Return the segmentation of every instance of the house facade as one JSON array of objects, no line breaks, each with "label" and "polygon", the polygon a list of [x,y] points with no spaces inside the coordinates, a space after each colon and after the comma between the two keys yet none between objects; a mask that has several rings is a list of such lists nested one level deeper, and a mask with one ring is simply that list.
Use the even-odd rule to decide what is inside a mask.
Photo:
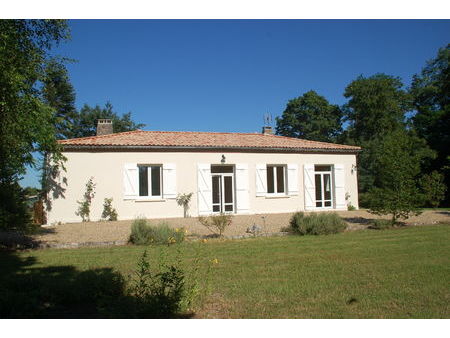
[{"label": "house facade", "polygon": [[358,196],[356,166],[358,147],[311,141],[272,135],[269,127],[264,127],[262,133],[225,133],[136,131],[112,134],[107,132],[103,135],[59,141],[63,148],[66,171],[57,176],[58,190],[50,194],[50,206],[47,210],[47,224],[82,221],[75,213],[78,207],[77,200],[82,200],[86,183],[92,177],[95,184],[95,196],[92,202],[90,217],[93,222],[101,218],[104,198],[113,198],[113,207],[117,210],[119,219],[124,220],[137,217],[158,218],[183,217],[183,208],[176,203],[177,194],[193,193],[189,207],[189,215],[195,216],[226,212],[237,214],[280,213],[302,211],[346,210],[349,203],[358,209]]}]

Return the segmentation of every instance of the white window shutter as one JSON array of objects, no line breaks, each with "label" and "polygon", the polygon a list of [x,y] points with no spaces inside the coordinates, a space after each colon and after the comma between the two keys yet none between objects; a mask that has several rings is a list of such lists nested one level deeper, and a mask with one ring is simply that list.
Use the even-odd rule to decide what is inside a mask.
[{"label": "white window shutter", "polygon": [[249,213],[249,193],[248,170],[248,164],[236,164],[236,213]]},{"label": "white window shutter", "polygon": [[345,176],[344,165],[342,164],[335,164],[334,167],[335,192],[335,208],[338,209],[347,209],[347,207],[345,197]]},{"label": "white window shutter", "polygon": [[267,167],[265,163],[261,164],[256,164],[256,196],[265,196],[267,193]]},{"label": "white window shutter", "polygon": [[287,177],[288,191],[288,195],[298,195],[299,193],[298,180],[298,164],[288,164],[287,167]]},{"label": "white window shutter", "polygon": [[136,163],[125,163],[124,168],[123,174],[124,194],[124,199],[136,199],[139,192],[138,188],[139,184],[138,167]]},{"label": "white window shutter", "polygon": [[315,208],[315,183],[314,170],[315,172],[314,164],[305,164],[304,167],[304,191],[305,197],[304,195],[305,205],[305,210],[311,210]]},{"label": "white window shutter", "polygon": [[198,184],[198,211],[199,215],[207,215],[212,213],[212,185],[211,168],[210,164],[198,164],[197,176]]},{"label": "white window shutter", "polygon": [[168,199],[172,199],[176,198],[177,194],[176,178],[176,164],[172,163],[164,163],[162,169],[162,173],[163,193],[163,197]]}]

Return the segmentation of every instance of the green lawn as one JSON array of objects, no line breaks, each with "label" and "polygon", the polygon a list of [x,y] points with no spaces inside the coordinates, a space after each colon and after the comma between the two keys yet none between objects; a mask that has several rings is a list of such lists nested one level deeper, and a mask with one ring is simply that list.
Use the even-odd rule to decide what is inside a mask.
[{"label": "green lawn", "polygon": [[[217,258],[219,263],[215,265],[210,276],[210,292],[203,306],[197,310],[197,317],[266,318],[450,318],[450,225],[433,226],[412,227],[384,231],[366,230],[326,236],[299,237],[295,236],[209,242],[205,243],[188,243],[167,248],[170,256],[180,249],[185,263],[192,262],[199,249],[207,259]],[[89,269],[114,268],[127,275],[135,268],[136,262],[145,247],[126,246],[122,247],[88,249],[31,251],[18,254],[0,254],[0,270],[24,274],[34,271],[49,273],[56,271],[83,271]],[[150,257],[157,257],[157,248],[149,249]]]}]

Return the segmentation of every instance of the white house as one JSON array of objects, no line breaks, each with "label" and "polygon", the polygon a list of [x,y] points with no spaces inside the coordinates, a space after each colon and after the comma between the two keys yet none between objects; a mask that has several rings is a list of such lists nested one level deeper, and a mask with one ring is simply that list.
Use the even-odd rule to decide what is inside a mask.
[{"label": "white house", "polygon": [[81,220],[75,213],[78,207],[77,201],[82,199],[87,181],[92,177],[96,186],[96,194],[91,207],[91,220],[100,220],[104,198],[112,198],[120,219],[131,219],[141,215],[150,218],[183,217],[183,208],[177,204],[175,198],[182,193],[194,193],[190,205],[190,215],[194,216],[225,212],[238,214],[279,213],[301,211],[346,210],[349,203],[358,209],[356,158],[359,147],[312,141],[272,135],[271,127],[264,127],[262,133],[165,132],[140,130],[113,134],[111,122],[107,120],[99,120],[98,132],[104,135],[59,141],[67,158],[66,169],[57,179],[60,187],[51,194],[51,207],[47,211],[47,224],[77,222]]}]

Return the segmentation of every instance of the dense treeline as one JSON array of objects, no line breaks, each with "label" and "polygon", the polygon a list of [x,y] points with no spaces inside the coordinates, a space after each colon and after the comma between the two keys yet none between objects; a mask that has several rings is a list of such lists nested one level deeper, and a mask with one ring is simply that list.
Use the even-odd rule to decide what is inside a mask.
[{"label": "dense treeline", "polygon": [[[324,97],[313,91],[309,91],[302,95],[289,101],[281,117],[277,118],[276,132],[280,135],[296,137],[320,141],[336,142],[361,146],[363,150],[358,157],[358,170],[361,205],[369,207],[375,211],[384,212],[387,206],[413,210],[425,206],[449,205],[450,198],[448,188],[450,181],[450,107],[449,103],[450,89],[450,44],[439,50],[437,56],[426,64],[422,71],[413,77],[412,83],[407,88],[400,78],[384,74],[377,74],[368,77],[360,76],[349,84],[344,91],[344,97],[348,99],[344,105],[340,106],[331,103]],[[400,207],[407,204],[408,208]]]}]

